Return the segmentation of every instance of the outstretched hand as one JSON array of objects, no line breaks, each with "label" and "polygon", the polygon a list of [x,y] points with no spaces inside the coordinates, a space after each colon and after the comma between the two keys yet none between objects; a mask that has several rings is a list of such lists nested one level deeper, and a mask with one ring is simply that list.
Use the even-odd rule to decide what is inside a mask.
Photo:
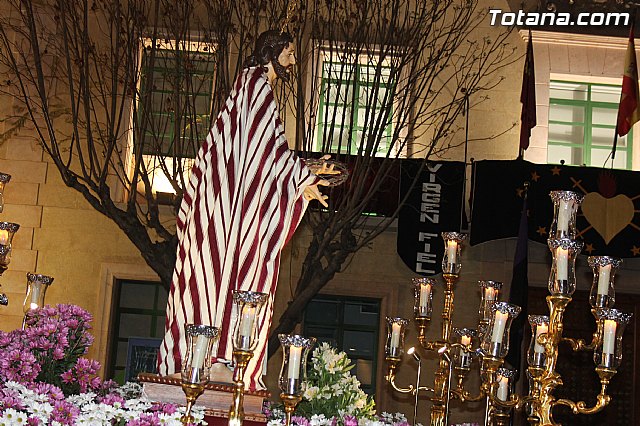
[{"label": "outstretched hand", "polygon": [[328,186],[329,182],[323,179],[314,184],[307,186],[304,190],[303,195],[306,200],[309,201],[316,199],[325,207],[329,207],[327,202],[328,196],[322,194],[317,186],[321,185],[324,186]]}]

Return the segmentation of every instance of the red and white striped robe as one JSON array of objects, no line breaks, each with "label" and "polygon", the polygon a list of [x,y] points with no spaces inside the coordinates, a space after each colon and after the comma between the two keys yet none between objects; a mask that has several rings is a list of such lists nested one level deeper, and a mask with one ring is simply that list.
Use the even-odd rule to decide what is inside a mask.
[{"label": "red and white striped robe", "polygon": [[303,215],[307,202],[302,196],[304,188],[318,180],[288,146],[271,87],[264,72],[259,68],[248,68],[237,79],[226,103],[198,154],[177,219],[178,251],[168,303],[165,336],[160,349],[159,370],[164,375],[181,371],[181,357],[186,353],[185,323],[212,325],[222,328],[217,357],[231,360],[233,323],[232,315],[232,289],[267,292],[270,296],[259,323],[259,342],[245,374],[245,382],[250,389],[264,388],[261,378],[261,367],[265,359],[267,338],[272,316],[273,297],[277,284],[281,249],[293,234]]}]

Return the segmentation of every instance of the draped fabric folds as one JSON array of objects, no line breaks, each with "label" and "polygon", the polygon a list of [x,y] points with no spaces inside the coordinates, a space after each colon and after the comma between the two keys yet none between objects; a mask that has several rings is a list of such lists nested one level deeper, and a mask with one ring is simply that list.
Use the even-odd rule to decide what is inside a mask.
[{"label": "draped fabric folds", "polygon": [[182,357],[186,354],[185,323],[212,325],[222,329],[216,357],[231,360],[234,317],[231,294],[234,289],[264,292],[269,294],[268,304],[259,320],[259,343],[245,375],[245,382],[250,389],[264,388],[261,378],[261,367],[265,361],[268,332],[271,323],[273,298],[277,283],[281,249],[293,234],[301,219],[307,203],[302,196],[305,187],[317,182],[317,178],[288,146],[271,87],[262,68],[250,68],[244,70],[238,77],[224,107],[199,152],[177,218],[178,247],[176,264],[169,296],[164,339],[160,348],[159,373],[165,375],[180,371]]}]

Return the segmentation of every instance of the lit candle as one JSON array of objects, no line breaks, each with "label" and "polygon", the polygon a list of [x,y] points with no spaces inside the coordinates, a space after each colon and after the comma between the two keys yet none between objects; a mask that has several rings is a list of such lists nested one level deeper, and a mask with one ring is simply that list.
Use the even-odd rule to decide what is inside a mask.
[{"label": "lit candle", "polygon": [[461,338],[461,344],[465,346],[466,346],[470,345],[471,341],[471,337],[467,335],[463,335]]},{"label": "lit candle", "polygon": [[560,200],[559,204],[558,215],[557,225],[558,231],[562,231],[567,232],[569,223],[570,213],[570,204],[564,200]]},{"label": "lit candle", "polygon": [[9,231],[7,230],[0,230],[0,244],[2,245],[6,245],[8,244],[9,236]]},{"label": "lit candle", "polygon": [[194,349],[193,357],[192,358],[191,367],[198,369],[203,367],[207,350],[208,342],[208,338],[203,335],[198,335],[196,339],[196,343]]},{"label": "lit candle", "polygon": [[391,349],[396,348],[398,348],[400,344],[400,337],[401,325],[397,323],[393,323],[392,326],[392,330],[390,343],[390,347]]},{"label": "lit candle", "polygon": [[616,329],[616,322],[613,320],[604,320],[603,345],[603,354],[610,355],[614,355],[615,351]]},{"label": "lit candle", "polygon": [[295,346],[291,346],[290,348],[288,370],[288,379],[298,379],[299,375],[300,365],[301,361],[302,347]]},{"label": "lit candle", "polygon": [[490,301],[494,301],[496,297],[497,293],[497,289],[496,289],[493,287],[485,287],[485,301],[489,302]]},{"label": "lit candle", "polygon": [[561,247],[558,247],[556,251],[556,271],[557,269],[556,279],[559,280],[564,281],[568,280],[568,250]]},{"label": "lit candle", "polygon": [[448,264],[452,264],[456,263],[457,247],[457,241],[453,240],[448,240],[447,243],[447,254]]},{"label": "lit candle", "polygon": [[537,353],[544,353],[545,349],[544,345],[540,344],[538,338],[541,334],[544,334],[548,333],[548,325],[546,324],[539,324],[536,328],[534,346],[534,352]]},{"label": "lit candle", "polygon": [[611,265],[607,264],[599,268],[599,276],[598,281],[597,294],[602,295],[609,295],[609,285],[611,269]]},{"label": "lit candle", "polygon": [[250,306],[245,306],[242,311],[240,322],[240,330],[239,334],[243,337],[250,338],[252,334],[255,317],[255,308]]},{"label": "lit candle", "polygon": [[495,314],[491,342],[502,342],[505,329],[506,323],[508,317],[508,313],[503,313],[497,310],[496,309]]},{"label": "lit candle", "polygon": [[31,294],[30,303],[31,309],[35,309],[35,308],[39,307],[39,300],[42,288],[41,289],[41,285],[32,285],[31,290]]},{"label": "lit candle", "polygon": [[502,401],[507,401],[509,397],[509,378],[504,376],[499,376],[499,380],[497,392],[497,398]]},{"label": "lit candle", "polygon": [[420,288],[419,301],[420,313],[426,315],[427,313],[428,303],[431,291],[431,286],[428,284],[421,284]]}]

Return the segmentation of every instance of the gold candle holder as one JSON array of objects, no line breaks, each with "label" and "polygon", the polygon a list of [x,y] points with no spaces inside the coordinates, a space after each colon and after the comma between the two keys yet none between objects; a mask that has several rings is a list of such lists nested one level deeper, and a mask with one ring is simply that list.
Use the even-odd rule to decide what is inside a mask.
[{"label": "gold candle holder", "polygon": [[0,222],[0,276],[7,270],[11,259],[11,246],[13,237],[20,227],[20,225],[15,223],[7,222]]},{"label": "gold candle holder", "polygon": [[203,325],[187,324],[185,328],[187,339],[187,352],[181,371],[182,389],[185,394],[187,402],[185,413],[181,418],[182,424],[189,424],[194,422],[194,418],[191,413],[193,406],[198,398],[204,391],[204,386],[208,382],[209,378],[211,363],[211,352],[213,345],[219,334],[219,329],[215,327]]},{"label": "gold candle holder", "polygon": [[243,405],[245,385],[244,378],[247,367],[252,357],[258,342],[258,327],[261,311],[268,299],[268,295],[264,293],[234,290],[233,293],[233,301],[235,310],[237,317],[234,327],[233,338],[233,356],[235,364],[233,377],[234,385],[232,404],[229,410],[229,425],[236,426],[242,425],[244,418],[244,412]]},{"label": "gold candle holder", "polygon": [[316,338],[307,338],[297,335],[288,335],[280,334],[279,338],[283,351],[283,360],[279,377],[280,397],[285,407],[286,426],[291,426],[291,416],[297,405],[301,400],[306,388],[306,361],[310,350],[316,342]]},{"label": "gold candle holder", "polygon": [[5,185],[10,181],[11,177],[11,175],[4,173],[0,173],[0,213],[4,212],[3,211],[4,205],[4,193]]}]

